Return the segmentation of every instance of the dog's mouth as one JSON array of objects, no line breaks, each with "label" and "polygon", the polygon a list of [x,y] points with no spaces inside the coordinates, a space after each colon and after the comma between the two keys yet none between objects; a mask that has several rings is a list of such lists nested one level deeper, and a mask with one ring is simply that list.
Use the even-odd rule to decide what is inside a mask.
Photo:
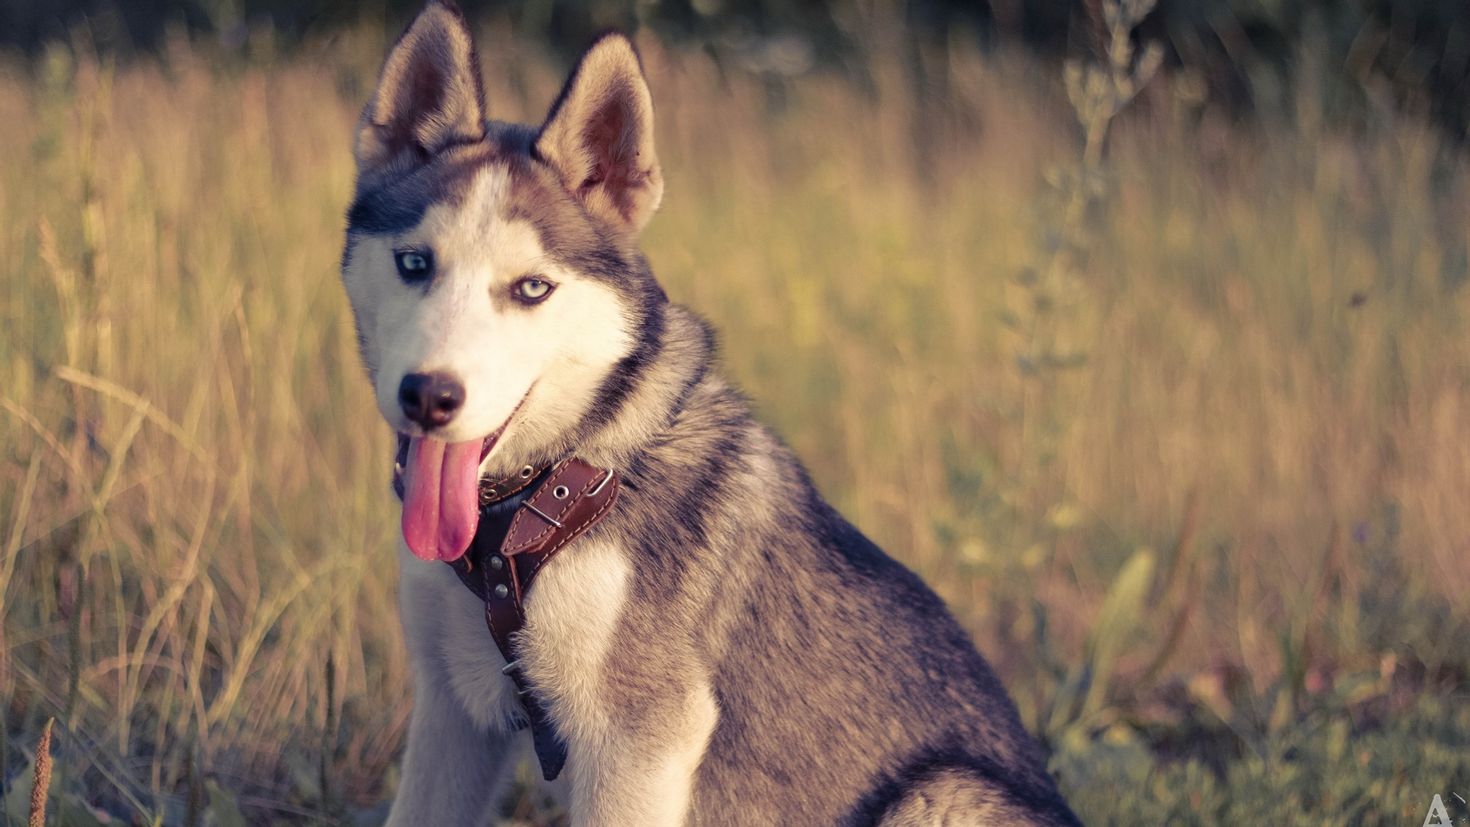
[{"label": "dog's mouth", "polygon": [[402,532],[410,551],[419,559],[453,561],[462,556],[471,544],[479,522],[479,466],[492,450],[525,401],[524,397],[501,426],[484,438],[451,443],[425,436],[410,436],[400,433],[393,485],[403,499]]}]

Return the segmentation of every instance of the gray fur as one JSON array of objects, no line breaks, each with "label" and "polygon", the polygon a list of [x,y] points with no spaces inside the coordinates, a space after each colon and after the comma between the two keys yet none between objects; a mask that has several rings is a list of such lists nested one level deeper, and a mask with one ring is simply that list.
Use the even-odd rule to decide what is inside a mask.
[{"label": "gray fur", "polygon": [[[548,566],[528,600],[529,623],[520,642],[527,675],[570,745],[572,824],[808,825],[1077,824],[1046,771],[1042,749],[1025,731],[1009,698],[960,625],[919,578],[878,549],[823,500],[798,462],[716,370],[711,331],[693,312],[668,302],[636,248],[637,220],[583,200],[534,148],[535,131],[490,123],[481,142],[453,144],[390,176],[365,168],[350,216],[344,270],[359,238],[412,226],[431,204],[457,204],[477,167],[504,166],[512,181],[510,211],[534,226],[547,252],[583,275],[613,286],[632,343],[592,393],[580,419],[553,437],[519,442],[511,431],[487,462],[505,467],[550,462],[571,452],[623,473],[623,494],[614,511]],[[415,674],[415,703],[402,784],[390,823],[473,823],[488,818],[519,713],[477,604],[446,567],[403,554],[402,608]],[[614,55],[615,70],[641,82],[641,70]],[[606,642],[577,650],[583,636]]]},{"label": "gray fur", "polygon": [[1074,823],[1048,775],[1039,746],[1024,730],[1003,688],[941,601],[915,575],[887,556],[824,502],[789,449],[753,418],[745,401],[712,369],[703,325],[686,309],[670,306],[664,352],[687,362],[692,386],[662,396],[683,401],[666,411],[668,426],[646,443],[602,448],[625,471],[625,498],[596,532],[617,535],[617,543],[636,552],[637,583],[606,666],[611,692],[606,700],[624,726],[655,742],[660,736],[664,699],[680,697],[679,674],[697,670],[710,673],[721,716],[697,775],[690,824],[896,824],[983,823],[956,817],[971,806],[985,823]]}]

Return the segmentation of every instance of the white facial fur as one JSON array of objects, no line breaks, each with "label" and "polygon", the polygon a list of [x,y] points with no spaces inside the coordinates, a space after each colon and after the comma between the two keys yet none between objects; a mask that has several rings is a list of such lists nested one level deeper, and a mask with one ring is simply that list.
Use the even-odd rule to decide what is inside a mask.
[{"label": "white facial fur", "polygon": [[[364,355],[373,370],[377,402],[382,415],[397,431],[417,435],[421,430],[404,416],[398,401],[399,384],[407,373],[440,371],[455,375],[465,386],[465,406],[452,421],[432,435],[453,443],[486,437],[503,425],[524,397],[525,402],[486,461],[487,471],[509,443],[539,443],[572,426],[582,415],[608,370],[633,347],[618,293],[600,282],[556,263],[542,247],[540,236],[529,222],[504,217],[511,188],[507,168],[491,164],[480,171],[461,205],[433,205],[416,228],[398,235],[362,237],[353,247],[343,279],[364,340]],[[428,286],[404,283],[397,272],[393,251],[406,247],[426,247],[433,252],[434,272]],[[511,298],[512,285],[529,275],[555,283],[555,291],[542,303],[528,307]]]}]

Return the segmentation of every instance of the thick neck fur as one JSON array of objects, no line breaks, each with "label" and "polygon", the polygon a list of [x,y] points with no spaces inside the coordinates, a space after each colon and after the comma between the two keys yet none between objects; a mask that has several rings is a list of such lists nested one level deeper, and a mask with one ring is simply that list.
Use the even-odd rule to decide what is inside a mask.
[{"label": "thick neck fur", "polygon": [[[509,473],[524,463],[540,466],[573,454],[592,464],[624,471],[636,465],[644,453],[664,440],[697,387],[710,379],[710,367],[714,357],[714,336],[707,323],[680,305],[663,302],[642,321],[649,339],[619,364],[580,422],[553,444],[538,447],[510,445],[489,475]],[[611,394],[608,389],[618,382],[627,386]]]},{"label": "thick neck fur", "polygon": [[714,355],[713,335],[707,323],[682,306],[666,303],[661,307],[662,327],[656,350],[640,370],[612,417],[582,436],[582,444],[575,449],[585,459],[596,464],[626,468],[673,426],[695,387],[707,378]]}]

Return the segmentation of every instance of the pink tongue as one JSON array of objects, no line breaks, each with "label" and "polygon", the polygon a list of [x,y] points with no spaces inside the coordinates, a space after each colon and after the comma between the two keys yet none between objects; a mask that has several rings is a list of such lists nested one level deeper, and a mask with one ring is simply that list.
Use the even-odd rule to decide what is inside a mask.
[{"label": "pink tongue", "polygon": [[454,560],[460,557],[470,545],[478,524],[478,470],[483,441],[477,440],[451,444],[428,438],[411,438],[405,472],[405,492],[402,517],[402,531],[408,546],[415,556],[425,560]]}]

